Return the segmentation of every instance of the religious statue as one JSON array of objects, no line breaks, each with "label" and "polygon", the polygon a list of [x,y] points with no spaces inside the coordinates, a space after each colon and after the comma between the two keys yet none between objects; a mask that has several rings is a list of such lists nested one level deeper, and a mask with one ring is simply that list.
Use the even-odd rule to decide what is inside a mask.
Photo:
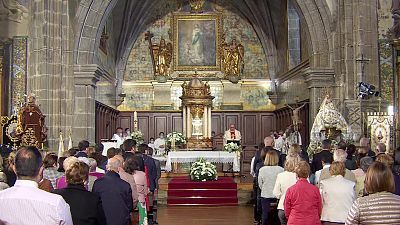
[{"label": "religious statue", "polygon": [[28,9],[16,0],[0,0],[0,20],[4,20],[6,19],[17,22],[21,22],[28,12]]},{"label": "religious statue", "polygon": [[238,77],[242,74],[244,65],[244,46],[239,43],[237,43],[236,39],[233,39],[230,45],[226,43],[222,44],[222,56],[221,58],[223,71],[227,77],[232,77],[230,76]]},{"label": "religious statue", "polygon": [[203,8],[203,6],[205,2],[205,0],[189,0],[189,3],[191,7],[191,12],[194,13],[201,13]]},{"label": "religious statue", "polygon": [[299,115],[300,109],[304,107],[307,103],[304,103],[304,104],[300,106],[295,108],[290,106],[291,105],[287,105],[292,111],[293,115],[292,116],[292,122],[294,126],[295,129],[297,129],[299,124],[303,122],[300,119]]},{"label": "religious statue", "polygon": [[146,40],[150,41],[149,42],[149,45],[150,51],[152,58],[154,70],[154,75],[157,76],[161,76],[165,77],[169,75],[171,66],[172,58],[172,51],[173,51],[171,43],[166,43],[165,39],[161,38],[161,39],[159,44],[153,44],[151,40],[152,36],[154,35],[149,32],[147,32],[145,36],[146,36]]}]

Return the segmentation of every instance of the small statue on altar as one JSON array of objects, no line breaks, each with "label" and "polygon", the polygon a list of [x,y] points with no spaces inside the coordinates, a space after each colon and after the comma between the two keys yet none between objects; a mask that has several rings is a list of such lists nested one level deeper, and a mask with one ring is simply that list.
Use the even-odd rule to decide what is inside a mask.
[{"label": "small statue on altar", "polygon": [[223,72],[224,72],[226,76],[239,76],[243,72],[244,62],[244,46],[239,43],[237,43],[236,39],[233,39],[230,45],[226,43],[222,44],[222,64]]}]

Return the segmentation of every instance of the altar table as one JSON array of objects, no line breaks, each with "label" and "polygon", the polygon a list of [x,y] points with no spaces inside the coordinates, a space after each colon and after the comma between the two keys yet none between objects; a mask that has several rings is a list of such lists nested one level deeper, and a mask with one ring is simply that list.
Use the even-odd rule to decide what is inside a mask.
[{"label": "altar table", "polygon": [[200,157],[207,161],[213,163],[222,163],[227,164],[225,163],[233,164],[233,172],[240,172],[240,159],[237,153],[231,153],[224,151],[176,151],[172,152],[169,152],[167,158],[165,170],[168,172],[172,171],[172,163],[191,163],[197,161]]}]

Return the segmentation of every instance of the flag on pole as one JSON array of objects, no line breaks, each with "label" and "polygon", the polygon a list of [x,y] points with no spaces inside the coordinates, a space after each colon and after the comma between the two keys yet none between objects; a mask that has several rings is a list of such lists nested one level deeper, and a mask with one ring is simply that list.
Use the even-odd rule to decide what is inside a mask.
[{"label": "flag on pole", "polygon": [[68,139],[68,149],[66,150],[68,150],[72,148],[73,148],[73,144],[71,134],[71,132],[69,132]]},{"label": "flag on pole", "polygon": [[64,142],[62,133],[60,130],[59,143],[58,154],[58,158],[62,157],[64,152]]}]

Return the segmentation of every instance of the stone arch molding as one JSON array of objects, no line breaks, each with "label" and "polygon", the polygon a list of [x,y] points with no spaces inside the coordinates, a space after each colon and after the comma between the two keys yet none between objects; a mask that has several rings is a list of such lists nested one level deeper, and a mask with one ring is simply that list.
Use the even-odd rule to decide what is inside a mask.
[{"label": "stone arch molding", "polygon": [[[76,23],[76,32],[74,56],[74,65],[88,65],[97,64],[96,51],[99,45],[100,36],[105,22],[118,0],[82,0],[79,5],[75,19]],[[309,0],[294,0],[303,15],[308,27],[311,39],[312,55],[310,61],[310,66],[313,68],[332,68],[333,47],[330,38],[332,20],[332,16],[326,0],[321,1]],[[121,69],[122,65],[117,65],[116,74],[121,74]]]}]

